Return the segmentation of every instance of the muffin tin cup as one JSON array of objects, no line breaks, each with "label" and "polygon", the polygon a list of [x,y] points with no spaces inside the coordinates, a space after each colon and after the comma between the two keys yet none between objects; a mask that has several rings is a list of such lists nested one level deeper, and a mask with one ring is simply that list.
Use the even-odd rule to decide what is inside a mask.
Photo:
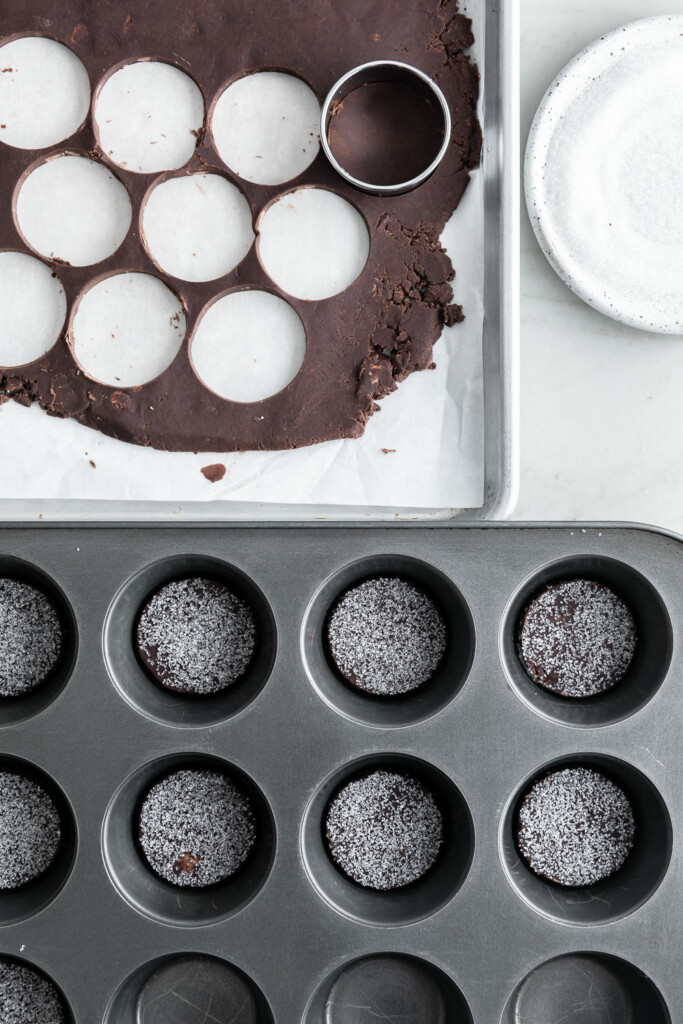
[{"label": "muffin tin cup", "polygon": [[[436,567],[413,557],[380,554],[355,561],[342,567],[323,583],[315,595],[306,614],[301,636],[302,654],[312,684],[324,700],[346,717],[357,722],[383,729],[409,726],[425,720],[440,712],[453,700],[467,679],[474,655],[475,639],[470,612],[457,586]],[[396,577],[408,581],[425,592],[437,605],[447,629],[447,647],[433,675],[416,689],[405,694],[385,697],[370,694],[346,681],[334,663],[327,639],[327,623],[335,604],[346,591],[364,581],[380,577]]]},{"label": "muffin tin cup", "polygon": [[[275,656],[276,634],[273,618],[264,595],[246,575],[227,562],[204,555],[183,555],[160,560],[146,566],[125,583],[116,596],[108,613],[104,630],[104,656],[113,681],[127,701],[137,710],[159,723],[184,728],[204,728],[226,720],[242,712],[258,695],[268,679]],[[257,635],[256,650],[245,673],[220,693],[209,695],[189,695],[172,690],[155,681],[141,662],[135,639],[139,616],[147,600],[167,583],[193,577],[207,578],[221,583],[248,603],[255,616]]]},{"label": "muffin tin cup", "polygon": [[[326,1024],[325,1011],[331,989],[348,970],[361,965],[368,960],[381,958],[390,962],[393,976],[391,980],[392,1010],[396,1014],[395,1004],[402,1002],[402,966],[416,964],[423,969],[441,997],[446,1015],[446,1020],[431,1021],[430,1024],[445,1024],[447,1020],[458,1021],[462,1024],[471,1024],[472,1018],[465,999],[452,978],[443,970],[421,958],[384,952],[370,957],[363,957],[344,962],[326,977],[314,993],[306,1009],[302,1024]],[[370,1004],[368,1010],[370,1014],[375,1013],[381,1021],[384,1008],[376,1004],[365,986],[350,984],[344,995],[343,1004],[340,997],[335,1002],[339,1008],[343,1007],[348,1015],[347,1020],[351,1017],[355,1003],[359,1006]],[[403,1004],[399,1010],[401,1024],[421,1024],[412,1011],[414,1006]],[[331,1024],[341,1024],[337,1020]]]},{"label": "muffin tin cup", "polygon": [[29,692],[20,696],[0,698],[0,729],[15,726],[30,719],[44,711],[61,694],[69,679],[78,653],[78,631],[73,610],[65,594],[57,582],[30,561],[0,551],[0,578],[14,579],[30,585],[43,592],[51,601],[57,613],[62,630],[62,652],[57,666],[39,685]]},{"label": "muffin tin cup", "polygon": [[[197,753],[188,753],[167,756],[145,764],[125,780],[114,795],[105,815],[102,833],[102,853],[110,878],[120,893],[135,909],[165,924],[192,927],[215,923],[237,913],[256,895],[268,876],[275,856],[276,838],[272,815],[265,799],[255,783],[240,769],[217,758]],[[137,833],[140,807],[150,788],[169,773],[190,768],[213,771],[226,774],[250,799],[255,818],[256,841],[247,859],[233,875],[221,882],[205,887],[181,887],[173,885],[155,874],[144,856]]]},{"label": "muffin tin cup", "polygon": [[[340,768],[326,779],[310,801],[302,821],[301,844],[305,866],[312,883],[324,899],[339,912],[357,921],[376,926],[393,926],[412,923],[437,912],[454,897],[467,875],[474,853],[474,831],[470,812],[460,792],[449,778],[433,766],[415,757],[386,753],[364,757]],[[331,858],[325,835],[325,819],[329,803],[342,785],[378,770],[396,772],[417,778],[433,796],[443,816],[443,840],[436,861],[423,876],[410,884],[393,890],[381,891],[361,886],[345,875]]]},{"label": "muffin tin cup", "polygon": [[78,843],[76,822],[72,808],[66,796],[56,781],[34,763],[21,758],[0,754],[0,771],[13,773],[24,777],[38,784],[50,798],[59,815],[61,831],[61,841],[54,859],[44,872],[36,878],[17,888],[9,890],[0,890],[0,926],[16,924],[37,914],[55,900],[67,882],[75,861]]},{"label": "muffin tin cup", "polygon": [[[634,714],[652,698],[667,674],[672,654],[672,626],[666,607],[650,582],[630,565],[614,558],[586,555],[559,559],[543,566],[524,581],[511,600],[501,627],[501,652],[510,681],[524,701],[536,712],[556,722],[579,727],[592,727],[614,724]],[[587,579],[607,586],[626,603],[634,618],[636,629],[636,650],[624,675],[618,683],[600,694],[585,698],[565,698],[534,682],[525,667],[519,652],[519,635],[524,612],[533,598],[553,584],[572,579]]]},{"label": "muffin tin cup", "polygon": [[[683,755],[683,589],[683,542],[653,530],[599,526],[383,527],[41,526],[3,527],[0,554],[30,562],[67,597],[78,631],[78,656],[58,698],[32,717],[1,731],[2,755],[32,765],[56,785],[73,811],[71,858],[60,883],[43,900],[0,923],[0,955],[19,955],[54,979],[71,1007],[74,1024],[131,1024],[139,987],[158,965],[189,955],[213,956],[242,971],[263,998],[257,1024],[338,1024],[319,1018],[330,986],[348,964],[372,956],[415,957],[450,981],[452,1024],[506,1024],[509,1005],[526,978],[542,964],[563,956],[617,957],[650,983],[673,1021],[683,1000],[678,961],[683,863],[678,834],[683,818],[683,794],[676,769]],[[586,570],[623,565],[646,586],[652,616],[639,619],[641,634],[666,650],[646,699],[612,721],[574,722],[538,712],[511,677],[513,605],[554,570]],[[347,692],[327,664],[312,655],[327,610],[353,578],[377,571],[411,575],[434,593],[446,615],[456,616],[464,669],[451,675],[447,698],[396,725],[387,718],[343,707],[332,693]],[[166,694],[144,674],[133,647],[133,623],[144,598],[166,579],[202,571],[239,584],[264,613],[263,675],[240,707],[188,721],[203,699],[167,714],[145,702]],[[636,807],[637,845],[613,888],[569,901],[521,864],[507,817],[528,782],[554,765],[590,762],[622,784]],[[240,872],[214,891],[171,886],[154,876],[136,844],[136,813],[145,790],[164,772],[191,765],[221,768],[236,778],[257,800],[261,841]],[[328,856],[323,833],[323,814],[334,789],[352,775],[381,765],[414,772],[429,785],[447,818],[445,846],[431,871],[405,890],[369,892],[344,877]],[[559,1019],[569,1011],[557,985],[543,984],[558,1000]],[[620,578],[625,597],[635,606],[639,595]]]},{"label": "muffin tin cup", "polygon": [[[542,914],[564,924],[595,925],[617,920],[631,913],[648,900],[658,887],[666,873],[671,856],[673,837],[671,821],[665,804],[654,785],[644,774],[625,762],[613,757],[592,753],[578,753],[559,758],[540,767],[521,785],[508,804],[501,821],[500,838],[501,857],[510,882],[522,898]],[[623,790],[633,810],[636,827],[633,845],[622,867],[607,879],[590,886],[579,887],[558,885],[536,875],[519,852],[516,838],[517,820],[521,804],[534,781],[559,770],[578,767],[591,769],[603,774]]]},{"label": "muffin tin cup", "polygon": [[[163,956],[144,963],[127,978],[112,998],[105,1013],[103,1024],[140,1024],[139,1005],[141,996],[155,972],[176,962],[181,962],[184,956],[180,955]],[[246,975],[232,964],[227,965],[240,975],[252,991],[258,1017],[258,1024],[275,1024],[270,1008],[263,994]],[[209,999],[206,1011],[207,1024],[219,1019],[214,1015],[219,1011]],[[221,963],[219,959],[208,954],[201,954],[204,959]],[[191,1007],[189,1009],[201,1014],[202,1009]],[[245,1024],[252,1024],[252,1020],[245,1017]],[[234,1024],[242,1024],[238,1015]]]},{"label": "muffin tin cup", "polygon": [[618,957],[602,953],[578,952],[558,957],[538,965],[522,982],[510,999],[501,1019],[501,1024],[546,1024],[556,1018],[558,1005],[570,1009],[582,1024],[623,1024],[627,1021],[641,1021],[650,1024],[670,1024],[671,1018],[656,987],[633,965]]}]

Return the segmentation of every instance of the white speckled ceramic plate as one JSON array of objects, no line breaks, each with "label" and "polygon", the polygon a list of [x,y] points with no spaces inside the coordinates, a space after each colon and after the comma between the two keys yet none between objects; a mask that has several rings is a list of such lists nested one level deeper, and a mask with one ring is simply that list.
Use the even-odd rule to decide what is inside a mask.
[{"label": "white speckled ceramic plate", "polygon": [[665,16],[636,21],[614,31],[584,49],[566,66],[547,91],[531,127],[525,161],[525,187],[528,210],[539,244],[556,272],[578,296],[604,314],[640,329],[683,335],[683,16]]}]

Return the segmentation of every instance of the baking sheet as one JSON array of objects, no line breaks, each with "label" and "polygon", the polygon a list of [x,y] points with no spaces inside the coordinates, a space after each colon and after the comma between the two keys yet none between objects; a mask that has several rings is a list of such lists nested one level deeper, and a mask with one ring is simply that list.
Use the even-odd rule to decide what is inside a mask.
[{"label": "baking sheet", "polygon": [[[0,408],[0,472],[4,518],[93,513],[104,518],[126,515],[162,517],[184,514],[191,503],[194,517],[240,518],[254,516],[308,518],[333,512],[339,518],[375,517],[396,514],[447,517],[460,508],[475,509],[491,498],[484,485],[484,375],[482,363],[482,336],[484,317],[484,216],[487,199],[484,169],[476,170],[463,200],[442,237],[456,267],[455,300],[464,304],[468,320],[456,328],[446,329],[435,350],[436,370],[413,375],[382,403],[381,411],[370,420],[363,439],[336,441],[292,452],[200,455],[163,453],[119,443],[70,421],[53,420],[37,408],[26,409],[9,402]],[[484,71],[485,20],[493,11],[480,5],[467,12],[473,17],[476,41],[472,54]],[[227,471],[221,482],[210,484],[199,470],[212,462],[223,462]],[[494,147],[500,124],[485,123],[484,79],[479,111],[489,136],[484,155]]]}]

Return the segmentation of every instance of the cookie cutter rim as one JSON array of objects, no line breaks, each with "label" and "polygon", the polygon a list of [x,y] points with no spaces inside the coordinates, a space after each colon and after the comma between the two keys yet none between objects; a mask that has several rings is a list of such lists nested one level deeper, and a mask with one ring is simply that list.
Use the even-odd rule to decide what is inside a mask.
[{"label": "cookie cutter rim", "polygon": [[[365,63],[352,68],[336,81],[326,96],[321,112],[320,133],[321,146],[327,159],[338,174],[354,187],[368,193],[378,195],[398,195],[412,190],[427,180],[434,172],[443,159],[450,143],[452,128],[451,114],[445,95],[431,77],[414,66],[403,62],[388,60],[378,60]],[[443,117],[443,139],[437,155],[421,173],[411,179],[389,185],[378,185],[358,179],[345,169],[334,156],[328,141],[328,132],[333,104],[342,99],[355,89],[363,85],[382,81],[403,82],[413,85],[417,82],[421,93],[429,95],[436,100]],[[382,74],[376,77],[380,71],[389,72],[389,78]]]}]

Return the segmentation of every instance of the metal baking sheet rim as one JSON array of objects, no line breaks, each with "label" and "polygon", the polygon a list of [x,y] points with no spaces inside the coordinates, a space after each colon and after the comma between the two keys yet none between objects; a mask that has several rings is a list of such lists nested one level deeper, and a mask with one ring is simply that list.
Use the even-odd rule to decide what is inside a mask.
[{"label": "metal baking sheet rim", "polygon": [[175,504],[153,501],[48,500],[32,502],[28,512],[25,500],[0,500],[0,522],[60,521],[137,522],[284,522],[294,519],[304,524],[323,521],[356,522],[441,522],[459,520],[478,522],[509,518],[517,502],[519,478],[519,0],[488,0],[483,74],[486,84],[483,115],[484,143],[481,172],[484,176],[484,216],[485,248],[483,354],[484,400],[484,504],[476,509],[458,508],[424,509],[276,504],[221,501]]}]

